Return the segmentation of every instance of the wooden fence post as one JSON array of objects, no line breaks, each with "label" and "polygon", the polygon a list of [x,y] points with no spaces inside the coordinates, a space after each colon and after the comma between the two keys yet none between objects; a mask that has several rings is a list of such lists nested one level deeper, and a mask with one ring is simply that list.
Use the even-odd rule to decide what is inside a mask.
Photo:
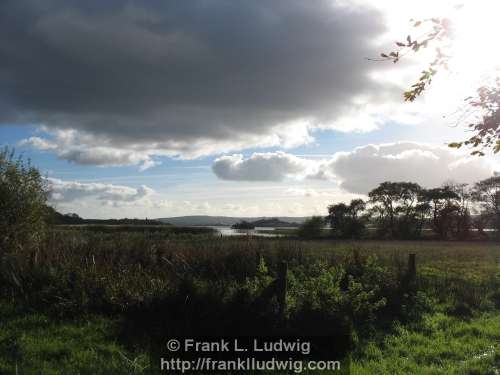
[{"label": "wooden fence post", "polygon": [[286,261],[282,261],[279,265],[278,274],[277,294],[278,298],[279,308],[279,313],[282,318],[286,309],[287,282],[287,276],[288,266]]}]

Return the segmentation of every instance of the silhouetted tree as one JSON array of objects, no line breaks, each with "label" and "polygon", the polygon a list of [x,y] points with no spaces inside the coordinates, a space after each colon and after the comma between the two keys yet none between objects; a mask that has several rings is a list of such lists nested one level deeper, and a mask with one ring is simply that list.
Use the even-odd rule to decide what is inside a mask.
[{"label": "silhouetted tree", "polygon": [[471,225],[470,206],[472,195],[468,184],[450,182],[444,185],[455,193],[456,197],[454,201],[454,205],[455,209],[452,229],[454,237],[460,239],[467,239],[470,234]]},{"label": "silhouetted tree", "polygon": [[445,187],[434,188],[423,191],[423,198],[429,202],[431,214],[431,227],[436,234],[441,238],[445,238],[448,236],[450,225],[449,213],[453,200],[458,198],[457,194],[451,190],[449,186],[443,186]]},{"label": "silhouetted tree", "polygon": [[469,236],[471,227],[470,205],[471,197],[471,193],[467,184],[460,184],[452,182],[448,182],[441,187],[425,190],[422,194],[423,198],[429,202],[431,214],[431,227],[438,236],[443,239],[448,239],[452,238],[465,239]]},{"label": "silhouetted tree", "polygon": [[397,183],[389,182],[383,182],[376,188],[369,192],[370,201],[374,206],[372,211],[378,214],[379,231],[384,235],[389,235],[390,237],[394,237],[395,227],[395,215],[396,217],[395,206],[398,199],[399,199],[399,195],[397,187]]},{"label": "silhouetted tree", "polygon": [[387,182],[382,183],[376,188],[369,192],[370,201],[373,205],[372,212],[378,215],[379,232],[382,236],[393,238],[407,238],[417,236],[420,227],[419,221],[422,217],[422,211],[425,206],[419,206],[422,189],[418,184],[410,182]]},{"label": "silhouetted tree", "polygon": [[473,199],[481,205],[484,214],[492,218],[492,224],[497,231],[497,236],[500,232],[500,175],[497,175],[478,182],[474,185],[472,193]]},{"label": "silhouetted tree", "polygon": [[328,206],[328,210],[329,214],[327,220],[334,232],[335,236],[343,238],[360,238],[365,230],[366,228],[367,214],[365,213],[366,203],[361,199],[353,199],[349,205],[342,203]]}]

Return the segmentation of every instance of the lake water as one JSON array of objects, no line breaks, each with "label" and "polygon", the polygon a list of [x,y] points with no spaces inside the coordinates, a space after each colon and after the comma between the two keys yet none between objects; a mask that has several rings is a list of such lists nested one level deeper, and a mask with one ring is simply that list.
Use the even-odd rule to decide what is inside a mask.
[{"label": "lake water", "polygon": [[[226,226],[209,226],[214,229],[223,236],[248,236],[271,237],[279,237],[284,235],[273,233],[274,229],[296,229],[291,227],[282,227],[278,228],[272,227],[257,227],[254,229],[250,229],[246,230],[242,229],[234,229],[230,227]],[[268,233],[262,233],[264,232],[270,232]]]}]

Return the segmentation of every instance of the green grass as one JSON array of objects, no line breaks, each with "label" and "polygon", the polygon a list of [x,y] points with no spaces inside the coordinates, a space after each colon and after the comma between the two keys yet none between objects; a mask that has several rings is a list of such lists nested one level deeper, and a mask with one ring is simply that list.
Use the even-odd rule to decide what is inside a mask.
[{"label": "green grass", "polygon": [[[131,353],[116,341],[116,323],[109,319],[96,317],[77,321],[57,321],[38,313],[22,313],[12,308],[3,307],[2,312],[2,329],[0,333],[0,374],[15,374],[17,365],[17,373],[26,375],[35,374],[139,374],[147,372],[149,361],[145,353]],[[446,316],[439,312],[425,317],[415,328],[397,324],[390,334],[378,333],[377,338],[360,345],[355,354],[351,366],[351,375],[383,374],[416,374],[497,375],[500,368],[500,314],[485,314],[477,318],[467,321]]]},{"label": "green grass", "polygon": [[380,333],[381,339],[368,342],[362,349],[358,349],[358,354],[352,365],[351,373],[356,375],[375,374],[456,374],[495,375],[500,372],[500,314],[487,314],[469,321],[447,316],[441,313],[425,316],[418,327],[413,328],[400,325],[396,326],[393,333],[385,336]]},{"label": "green grass", "polygon": [[0,374],[41,374],[45,375],[68,374],[131,374],[142,373],[147,364],[147,358],[144,354],[135,356],[123,348],[116,340],[116,323],[112,320],[100,317],[94,317],[72,321],[59,321],[40,313],[23,311],[15,308],[11,305],[5,305],[1,307],[2,327],[0,331]]}]

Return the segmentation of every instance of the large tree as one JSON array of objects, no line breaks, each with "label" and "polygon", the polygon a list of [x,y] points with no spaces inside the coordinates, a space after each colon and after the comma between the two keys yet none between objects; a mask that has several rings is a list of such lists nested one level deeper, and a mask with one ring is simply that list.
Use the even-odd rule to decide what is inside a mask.
[{"label": "large tree", "polygon": [[469,236],[472,223],[470,212],[470,205],[472,198],[472,194],[469,184],[449,182],[444,185],[456,194],[454,205],[455,205],[455,212],[453,226],[452,228],[454,237],[462,240],[468,238]]},{"label": "large tree", "polygon": [[442,239],[451,238],[465,239],[469,236],[472,223],[470,212],[471,191],[467,184],[451,182],[447,182],[442,187],[425,190],[422,195],[424,199],[429,202],[431,215],[431,226],[435,233]]},{"label": "large tree", "polygon": [[429,202],[431,214],[431,226],[434,232],[441,238],[446,238],[450,236],[451,232],[451,220],[450,218],[451,214],[454,210],[454,200],[458,199],[458,195],[448,186],[443,186],[445,187],[434,188],[423,191],[423,198]]},{"label": "large tree", "polygon": [[484,214],[494,219],[492,223],[497,230],[497,234],[500,233],[500,175],[497,175],[478,182],[474,186],[472,194],[473,199],[481,205],[484,211]]},{"label": "large tree", "polygon": [[387,181],[382,183],[376,188],[369,192],[370,201],[373,205],[372,212],[378,213],[379,229],[382,235],[392,238],[400,237],[407,238],[417,235],[421,228],[420,221],[423,216],[421,211],[425,208],[420,205],[420,200],[422,189],[418,184],[410,182],[391,182]]},{"label": "large tree", "polygon": [[367,216],[365,212],[366,204],[362,199],[353,199],[349,205],[342,203],[331,205],[328,208],[329,215],[327,216],[327,220],[330,224],[335,236],[343,238],[359,238],[364,234],[367,218]]}]

